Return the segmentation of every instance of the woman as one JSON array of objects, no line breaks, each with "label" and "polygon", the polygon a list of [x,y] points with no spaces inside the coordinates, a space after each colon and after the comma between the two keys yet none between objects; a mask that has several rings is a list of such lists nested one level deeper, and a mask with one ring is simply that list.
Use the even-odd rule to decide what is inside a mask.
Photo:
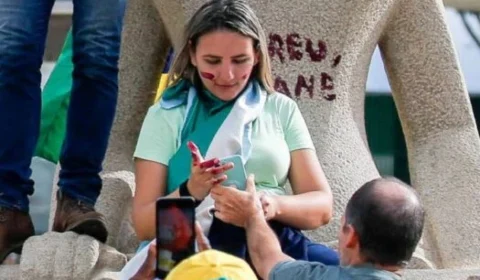
[{"label": "woman", "polygon": [[[218,159],[235,154],[241,155],[247,172],[254,173],[257,190],[263,194],[261,200],[266,218],[279,237],[285,252],[295,258],[338,265],[338,257],[336,253],[322,245],[313,243],[304,236],[300,230],[317,228],[329,222],[332,214],[332,194],[315,153],[314,146],[303,118],[295,102],[273,90],[271,72],[265,35],[257,17],[248,5],[242,0],[213,0],[204,4],[187,23],[184,36],[184,43],[175,60],[170,73],[172,84],[164,93],[159,103],[150,108],[143,124],[135,153],[136,179],[137,188],[133,208],[133,222],[140,240],[152,240],[155,236],[155,202],[158,197],[192,196],[198,201],[197,216],[210,240],[212,247],[239,256],[248,258],[245,245],[245,235],[242,229],[234,225],[233,217],[218,215],[221,219],[212,216],[214,203],[218,210],[235,205],[234,188],[222,188],[221,192],[212,193],[216,198],[215,203],[211,198],[210,191],[227,179],[223,172],[231,168],[231,164],[220,165]],[[284,188],[288,178],[295,194],[287,195]]]}]

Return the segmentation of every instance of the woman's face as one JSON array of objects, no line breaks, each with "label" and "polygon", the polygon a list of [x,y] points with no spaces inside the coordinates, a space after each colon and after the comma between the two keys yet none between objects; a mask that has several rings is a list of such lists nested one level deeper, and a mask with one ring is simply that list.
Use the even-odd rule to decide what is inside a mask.
[{"label": "woman's face", "polygon": [[235,32],[220,30],[205,34],[199,38],[196,50],[191,50],[190,54],[191,62],[196,68],[204,86],[217,97],[222,100],[227,101],[234,99],[243,89],[246,85],[252,72],[253,67],[258,63],[258,55],[253,46],[253,39]]}]

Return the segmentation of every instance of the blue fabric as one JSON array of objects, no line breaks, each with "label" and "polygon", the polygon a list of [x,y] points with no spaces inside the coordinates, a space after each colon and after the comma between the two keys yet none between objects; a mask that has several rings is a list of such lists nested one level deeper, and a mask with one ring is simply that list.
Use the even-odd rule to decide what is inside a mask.
[{"label": "blue fabric", "polygon": [[[121,0],[74,0],[73,27],[73,61],[74,65],[73,82],[70,105],[67,117],[66,137],[62,149],[60,160],[62,168],[59,177],[59,186],[65,194],[89,203],[95,203],[101,189],[102,183],[99,174],[105,154],[116,107],[118,90],[118,63],[123,3]],[[0,0],[0,94],[0,206],[28,211],[28,196],[33,193],[33,182],[30,178],[31,173],[30,164],[39,133],[41,102],[41,94],[40,89],[41,77],[39,69],[42,63],[48,24],[54,0],[33,1],[29,0]]]},{"label": "blue fabric", "polygon": [[151,241],[141,241],[138,248],[137,249],[136,253],[138,253],[144,248],[149,245]]},{"label": "blue fabric", "polygon": [[[270,226],[276,234],[278,238],[283,252],[296,260],[301,260],[319,262],[328,265],[339,265],[339,257],[337,252],[321,244],[315,243],[309,239],[299,230],[274,221],[269,223]],[[208,238],[213,249],[219,250],[236,256],[245,259],[250,263],[246,243],[246,234],[244,229],[230,224],[225,223],[215,218],[212,225]]]}]

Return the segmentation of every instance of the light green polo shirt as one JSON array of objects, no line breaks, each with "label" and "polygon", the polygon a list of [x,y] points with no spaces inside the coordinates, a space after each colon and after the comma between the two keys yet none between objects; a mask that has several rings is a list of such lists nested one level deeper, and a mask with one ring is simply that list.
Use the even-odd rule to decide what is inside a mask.
[{"label": "light green polo shirt", "polygon": [[[305,122],[297,105],[292,99],[280,93],[268,94],[263,111],[252,126],[252,153],[245,166],[247,174],[254,173],[257,190],[266,190],[281,195],[285,194],[285,187],[291,162],[290,151],[302,149],[315,149]],[[158,103],[149,109],[142,126],[135,152],[133,157],[161,163],[167,166],[170,159],[175,153],[179,147],[178,139],[185,116],[186,110],[185,106],[167,110],[160,107]],[[203,155],[207,151],[201,151]]]}]

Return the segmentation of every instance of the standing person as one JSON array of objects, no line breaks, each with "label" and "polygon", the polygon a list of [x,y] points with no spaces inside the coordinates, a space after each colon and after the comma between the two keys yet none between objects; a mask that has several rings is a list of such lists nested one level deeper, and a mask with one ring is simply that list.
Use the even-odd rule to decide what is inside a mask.
[{"label": "standing person", "polygon": [[[71,231],[92,236],[102,242],[106,241],[108,234],[103,216],[94,210],[94,205],[101,191],[102,183],[99,173],[101,171],[116,107],[118,88],[118,61],[120,44],[121,22],[119,15],[121,4],[119,0],[73,0],[74,5],[72,34],[73,38],[73,80],[70,104],[67,116],[67,128],[60,158],[59,190],[57,194],[57,209],[54,220],[53,230],[58,232]],[[0,262],[11,252],[19,252],[25,240],[35,233],[29,213],[28,195],[33,194],[33,182],[30,178],[31,173],[30,164],[39,133],[41,102],[40,84],[41,80],[40,68],[42,63],[49,20],[54,0],[31,1],[25,0],[0,0],[0,183]]]}]

